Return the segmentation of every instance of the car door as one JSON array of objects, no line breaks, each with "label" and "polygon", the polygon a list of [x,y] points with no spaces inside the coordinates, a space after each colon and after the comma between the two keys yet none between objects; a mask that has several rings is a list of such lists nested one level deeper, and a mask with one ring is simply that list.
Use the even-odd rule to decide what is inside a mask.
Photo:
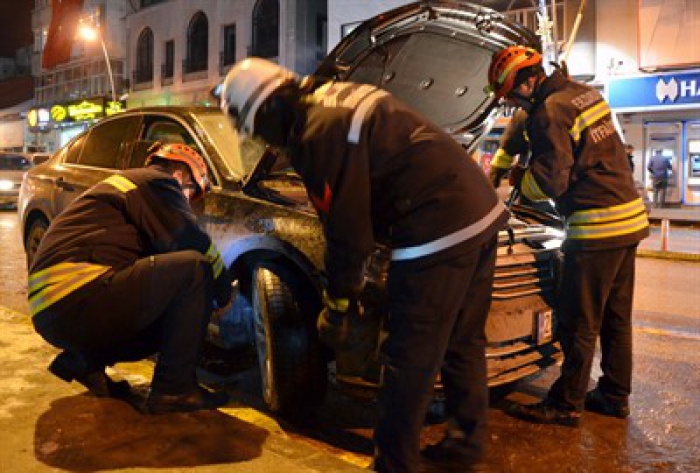
[{"label": "car door", "polygon": [[125,151],[128,143],[133,141],[140,127],[141,117],[137,115],[113,118],[99,123],[78,137],[62,150],[60,173],[56,176],[54,184],[54,194],[55,214],[59,213],[64,209],[79,195],[98,182],[125,168]]}]

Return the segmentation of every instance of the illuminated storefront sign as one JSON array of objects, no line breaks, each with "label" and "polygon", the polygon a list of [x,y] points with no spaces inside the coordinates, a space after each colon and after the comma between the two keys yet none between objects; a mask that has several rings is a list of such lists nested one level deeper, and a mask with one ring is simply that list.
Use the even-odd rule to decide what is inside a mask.
[{"label": "illuminated storefront sign", "polygon": [[34,128],[47,126],[50,122],[51,119],[49,110],[45,108],[33,108],[28,111],[27,116],[27,120],[29,127]]},{"label": "illuminated storefront sign", "polygon": [[119,101],[107,101],[104,108],[104,112],[106,116],[110,116],[120,112],[122,112],[126,110],[125,102]]},{"label": "illuminated storefront sign", "polygon": [[57,103],[47,108],[31,108],[27,115],[27,124],[32,129],[44,129],[51,125],[69,124],[70,123],[95,120],[121,112],[126,109],[126,104],[122,101],[110,101],[100,97],[99,98],[85,99],[62,103]]},{"label": "illuminated storefront sign", "polygon": [[102,99],[96,101],[86,100],[71,103],[67,104],[68,116],[74,121],[90,120],[103,117],[105,108],[104,100]]},{"label": "illuminated storefront sign", "polygon": [[607,90],[609,103],[611,107],[619,111],[671,110],[699,108],[700,104],[700,70],[692,70],[683,72],[654,74],[636,77],[614,78],[610,79]]}]

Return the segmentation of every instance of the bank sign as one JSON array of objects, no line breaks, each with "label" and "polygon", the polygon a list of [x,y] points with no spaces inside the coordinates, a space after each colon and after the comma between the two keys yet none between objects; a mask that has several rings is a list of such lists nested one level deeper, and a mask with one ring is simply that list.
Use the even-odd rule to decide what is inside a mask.
[{"label": "bank sign", "polygon": [[607,93],[609,103],[612,108],[619,111],[666,110],[700,108],[700,70],[695,70],[675,74],[671,73],[612,79],[608,82]]}]

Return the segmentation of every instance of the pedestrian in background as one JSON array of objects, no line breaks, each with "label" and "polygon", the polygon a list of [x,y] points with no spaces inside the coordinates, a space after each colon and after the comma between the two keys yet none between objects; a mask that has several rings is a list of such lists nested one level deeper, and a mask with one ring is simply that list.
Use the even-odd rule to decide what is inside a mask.
[{"label": "pedestrian in background", "polygon": [[673,170],[670,159],[663,155],[663,151],[660,149],[655,149],[653,155],[648,164],[647,169],[649,172],[652,179],[653,193],[653,207],[657,208],[661,208],[665,207],[666,196],[670,176]]},{"label": "pedestrian in background", "polygon": [[146,168],[128,170],[105,179],[77,198],[53,222],[41,242],[29,272],[29,303],[35,329],[49,343],[62,350],[48,368],[53,374],[66,381],[78,381],[96,396],[122,398],[130,396],[127,381],[115,382],[105,372],[105,368],[119,362],[140,360],[157,353],[158,357],[146,405],[148,412],[155,414],[216,408],[226,403],[229,397],[223,392],[211,392],[198,385],[195,372],[215,299],[219,306],[226,305],[231,296],[231,279],[211,238],[199,228],[188,201],[203,197],[209,188],[206,164],[200,155],[188,146],[175,144],[158,147],[146,160]]},{"label": "pedestrian in background", "polygon": [[[522,46],[512,46],[494,54],[489,71],[489,81],[495,94],[528,111],[527,131],[531,147],[531,156],[528,168],[512,168],[513,180],[523,195],[535,201],[552,199],[566,222],[566,237],[562,247],[564,254],[563,273],[557,308],[557,333],[565,356],[561,373],[542,402],[512,406],[512,414],[534,422],[578,426],[583,408],[616,417],[627,417],[629,413],[628,399],[631,391],[632,357],[631,317],[636,247],[640,240],[648,235],[648,223],[645,208],[636,191],[622,142],[613,125],[608,105],[595,89],[569,79],[559,68],[547,77],[542,66],[542,57],[536,50]],[[594,390],[587,392],[597,337],[601,339],[602,357],[601,362],[602,374]]]},{"label": "pedestrian in background", "polygon": [[628,143],[629,144],[625,144],[625,150],[629,164],[632,174],[634,175],[635,164],[634,161],[634,147],[633,145]]},{"label": "pedestrian in background", "polygon": [[322,223],[326,240],[325,269],[327,280],[324,296],[325,308],[318,321],[322,339],[342,338],[339,319],[350,316],[363,287],[365,263],[379,241],[392,249],[387,285],[391,310],[385,326],[388,336],[380,348],[383,365],[378,398],[379,416],[374,435],[376,449],[373,468],[378,472],[415,473],[420,467],[420,433],[434,389],[437,373],[441,370],[450,422],[446,438],[423,451],[423,461],[466,471],[483,457],[488,399],[485,352],[485,322],[490,308],[498,232],[507,222],[507,213],[482,171],[454,139],[383,90],[369,85],[308,80],[300,83],[293,73],[269,61],[251,58],[235,65],[225,80],[222,107],[240,133],[258,136],[269,144],[290,154],[292,166],[302,177]]}]

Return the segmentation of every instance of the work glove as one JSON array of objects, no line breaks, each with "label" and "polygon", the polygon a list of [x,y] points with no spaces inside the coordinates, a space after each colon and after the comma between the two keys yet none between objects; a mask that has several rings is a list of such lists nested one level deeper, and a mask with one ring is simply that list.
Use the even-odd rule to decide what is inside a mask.
[{"label": "work glove", "polygon": [[497,166],[491,166],[489,173],[489,180],[494,188],[498,190],[500,183],[504,176],[508,173],[509,169],[505,168],[495,167]]},{"label": "work glove", "polygon": [[324,307],[320,313],[317,320],[317,327],[320,340],[329,347],[339,351],[346,351],[352,349],[355,335],[353,327],[356,326],[362,315],[362,307],[359,301],[353,301],[348,298],[334,298],[324,291],[323,296]]}]

